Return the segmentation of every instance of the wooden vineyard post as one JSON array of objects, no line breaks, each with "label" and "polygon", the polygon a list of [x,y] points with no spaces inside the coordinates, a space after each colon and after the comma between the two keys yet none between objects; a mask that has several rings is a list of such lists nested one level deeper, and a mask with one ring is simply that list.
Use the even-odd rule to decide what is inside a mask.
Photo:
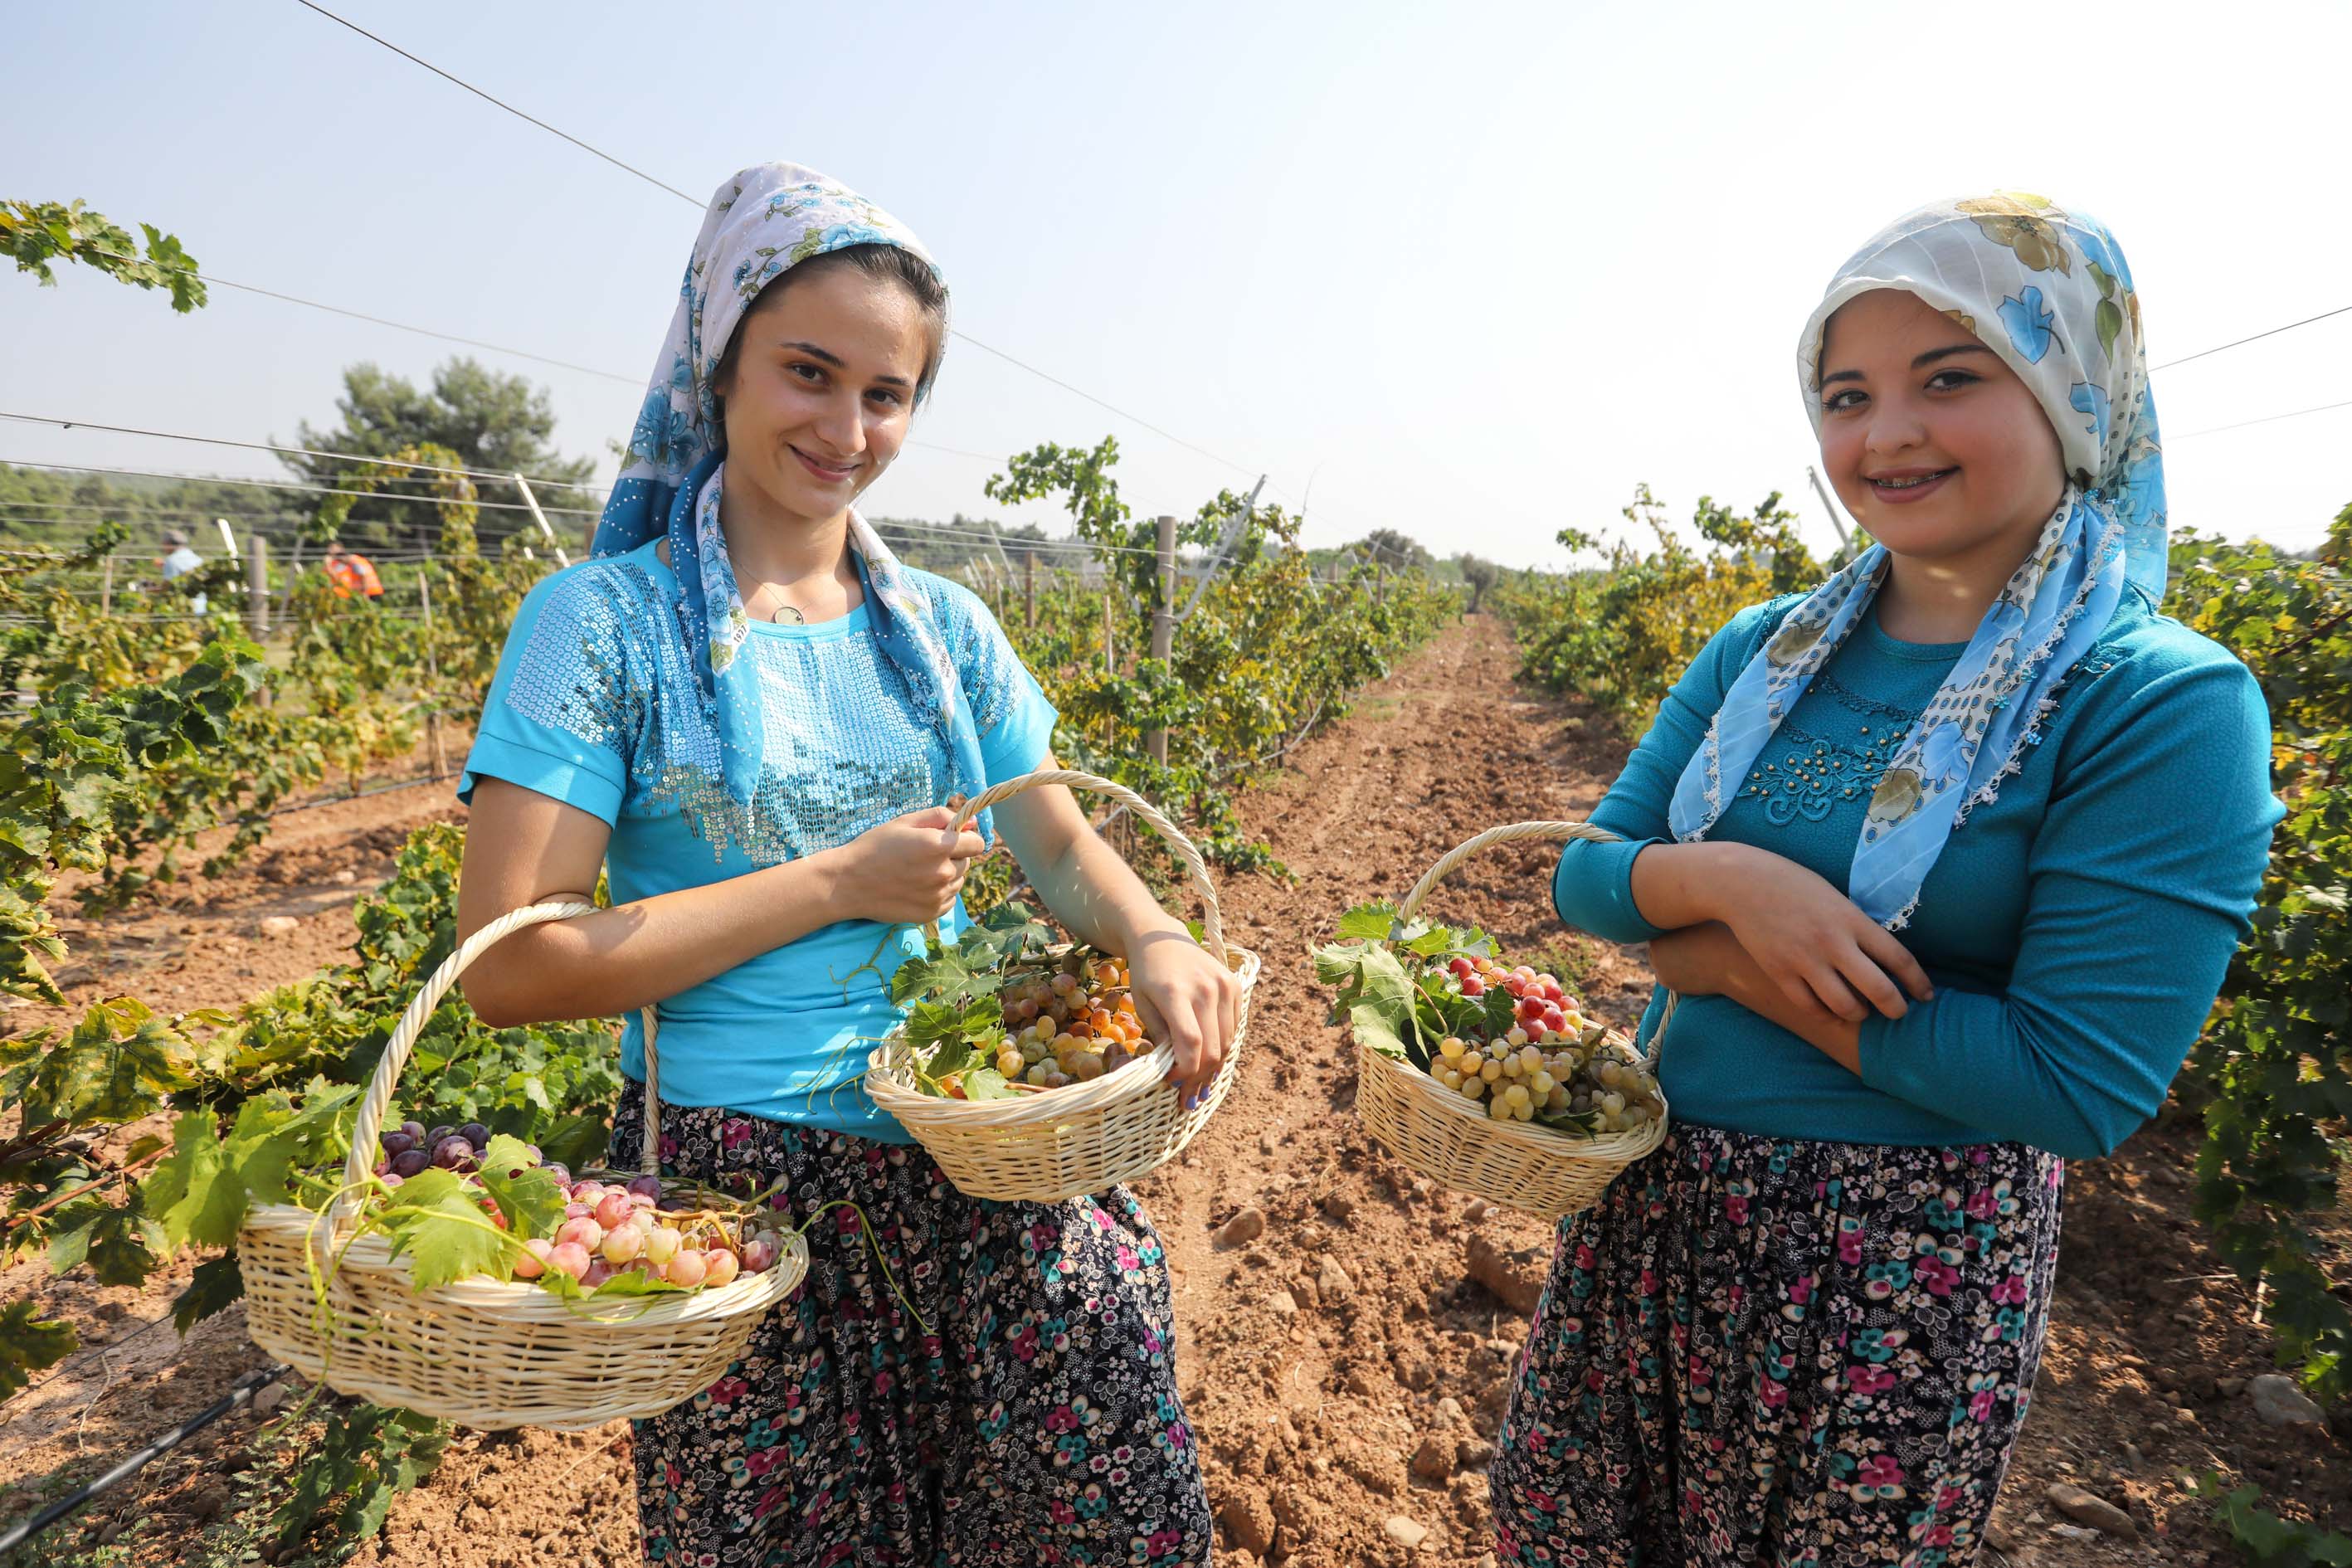
[{"label": "wooden vineyard post", "polygon": [[1103,657],[1104,673],[1108,677],[1117,674],[1114,631],[1115,622],[1113,602],[1115,581],[1107,576],[1102,598],[1103,615]]},{"label": "wooden vineyard post", "polygon": [[266,637],[269,628],[268,560],[268,549],[267,537],[257,529],[249,532],[245,554],[247,592],[247,616],[251,636],[257,641]]},{"label": "wooden vineyard post", "polygon": [[101,605],[101,616],[111,614],[111,597],[114,570],[114,556],[110,551],[102,561],[102,578],[100,593]]},{"label": "wooden vineyard post", "polygon": [[[1163,514],[1155,519],[1156,541],[1155,597],[1151,626],[1150,658],[1164,662],[1171,656],[1175,621],[1173,584],[1175,516]],[[1155,763],[1166,763],[1168,738],[1165,728],[1155,728],[1147,733],[1147,748]]]},{"label": "wooden vineyard post", "polygon": [[1024,605],[1024,626],[1034,631],[1036,619],[1035,595],[1035,576],[1036,554],[1033,552],[1024,555],[1023,574]]},{"label": "wooden vineyard post", "polygon": [[418,583],[425,657],[431,692],[426,711],[429,744],[436,775],[445,774],[448,772],[438,706],[441,695],[438,686],[437,657],[434,638],[434,622],[430,595],[431,566],[427,563],[420,568]]},{"label": "wooden vineyard post", "polygon": [[[526,479],[519,470],[512,475],[512,479],[530,511],[539,531],[554,552],[561,566],[568,568],[571,563],[569,556],[547,520]],[[525,550],[528,558],[530,548],[526,545]]]}]

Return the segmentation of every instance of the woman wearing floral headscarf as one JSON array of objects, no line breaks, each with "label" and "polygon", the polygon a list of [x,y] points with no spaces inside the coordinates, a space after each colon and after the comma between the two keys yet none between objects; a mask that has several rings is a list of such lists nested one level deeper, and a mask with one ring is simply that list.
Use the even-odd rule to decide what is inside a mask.
[{"label": "woman wearing floral headscarf", "polygon": [[2160,1104],[2248,924],[2279,808],[2268,791],[2269,721],[2252,676],[2226,651],[2158,613],[2167,571],[2161,459],[2134,283],[2105,228],[2038,197],[2005,195],[1922,208],[1881,234],[1842,268],[1800,339],[1801,385],[1838,493],[1877,543],[1820,587],[1735,616],[1685,671],[1593,819],[1626,842],[1570,847],[1554,882],[1562,918],[1601,937],[1650,943],[1659,981],[1684,997],[1662,1041],[1661,1072],[1676,1122],[1664,1145],[1563,1226],[1491,1477],[1503,1554],[1526,1564],[1958,1565],[1974,1561],[2037,1372],[2056,1260],[2064,1160],[2108,1152]]},{"label": "woman wearing floral headscarf", "polygon": [[[669,1173],[779,1198],[812,1225],[806,1283],[761,1326],[746,1355],[701,1396],[635,1428],[639,1503],[648,1560],[703,1564],[1205,1563],[1212,1535],[1196,1455],[1176,1389],[1166,1259],[1148,1218],[1123,1188],[1051,1206],[969,1200],[860,1089],[866,1050],[896,1019],[887,983],[931,921],[952,941],[963,873],[992,826],[955,833],[946,803],[1044,763],[1056,714],[974,595],[898,563],[850,504],[897,457],[945,346],[947,293],[927,252],[889,215],[812,171],[781,163],[747,169],[722,185],[707,212],[623,473],[601,520],[594,559],[556,574],[527,597],[509,637],[459,793],[472,803],[459,925],[610,879],[613,909],[511,937],[468,972],[467,994],[489,1023],[628,1014],[614,1156],[633,1167],[641,1154],[643,1045],[635,1013],[658,1004],[662,1165]],[[1238,989],[1095,835],[1066,789],[1029,790],[994,814],[1033,886],[1076,935],[1126,956],[1144,1021],[1176,1048],[1180,1092],[1201,1094],[1234,1031]]]}]

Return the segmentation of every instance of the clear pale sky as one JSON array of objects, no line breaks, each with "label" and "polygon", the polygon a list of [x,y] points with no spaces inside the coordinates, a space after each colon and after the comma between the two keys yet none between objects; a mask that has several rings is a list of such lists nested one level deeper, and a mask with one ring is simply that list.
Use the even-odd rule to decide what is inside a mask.
[{"label": "clear pale sky", "polygon": [[[1509,5],[686,5],[343,0],[332,9],[699,199],[743,163],[790,157],[846,180],[911,224],[944,262],[961,329],[1241,465],[1226,468],[960,342],[917,437],[980,454],[1118,435],[1124,490],[1139,511],[1183,510],[1264,469],[1294,503],[1313,483],[1308,542],[1335,543],[1382,525],[1514,563],[1565,564],[1558,527],[1613,528],[1635,481],[1649,480],[1679,522],[1702,491],[1744,504],[1782,489],[1823,543],[1829,525],[1803,475],[1815,452],[1792,373],[1794,337],[1833,266],[1885,221],[1924,200],[2000,185],[2042,192],[2106,219],[2131,257],[2157,363],[2352,302],[2352,202],[2344,201],[2343,61],[2352,58],[2352,6],[2045,5],[2002,13],[1887,4]],[[66,200],[176,232],[209,273],[628,374],[629,385],[484,353],[551,389],[562,448],[598,456],[631,425],[698,220],[698,212],[287,0],[163,4],[0,6],[11,89],[0,100],[1,195]],[[67,268],[54,290],[0,272],[0,409],[259,440],[331,422],[341,368],[363,358],[422,381],[451,346],[226,289],[190,318],[150,295]],[[2157,374],[2174,525],[2307,545],[2352,495],[2352,407],[2201,437],[2207,428],[2345,399],[2352,314]],[[268,455],[0,422],[0,458],[279,477]],[[867,494],[870,514],[1020,518],[981,496],[990,462],[914,449]]]}]

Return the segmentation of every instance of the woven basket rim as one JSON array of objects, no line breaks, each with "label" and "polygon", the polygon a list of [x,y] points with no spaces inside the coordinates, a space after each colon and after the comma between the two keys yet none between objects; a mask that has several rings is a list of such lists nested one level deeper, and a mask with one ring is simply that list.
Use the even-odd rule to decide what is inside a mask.
[{"label": "woven basket rim", "polygon": [[[1171,1047],[1162,1045],[1089,1082],[1006,1100],[975,1102],[929,1096],[914,1088],[907,1066],[902,1024],[895,1026],[868,1058],[865,1087],[877,1105],[902,1121],[933,1127],[1003,1130],[1049,1127],[1158,1092],[1176,1092],[1164,1081],[1175,1060]],[[1254,988],[1263,964],[1255,951],[1228,944],[1228,965],[1245,993]],[[1227,1063],[1238,1054],[1229,1048]]]},{"label": "woven basket rim", "polygon": [[[1642,1130],[1584,1135],[1532,1122],[1497,1121],[1483,1108],[1485,1100],[1474,1100],[1441,1084],[1416,1065],[1379,1051],[1356,1039],[1360,1070],[1384,1070],[1409,1085],[1420,1104],[1433,1113],[1454,1117],[1493,1141],[1513,1143],[1567,1159],[1616,1160],[1636,1158],[1649,1152],[1663,1136],[1670,1111],[1662,1087],[1659,1092],[1661,1114]],[[1622,1033],[1610,1029],[1612,1038],[1623,1043]]]},{"label": "woven basket rim", "polygon": [[[343,1250],[339,1269],[402,1278],[403,1286],[418,1303],[508,1322],[539,1325],[580,1325],[650,1330],[764,1311],[795,1289],[807,1271],[808,1247],[801,1232],[788,1227],[780,1231],[780,1257],[767,1271],[741,1276],[725,1285],[684,1291],[599,1299],[593,1291],[570,1300],[532,1283],[471,1277],[421,1289],[407,1284],[408,1261],[393,1256],[389,1242],[377,1233],[358,1237]],[[249,1209],[240,1230],[311,1244],[329,1216],[292,1205],[257,1205]]]}]

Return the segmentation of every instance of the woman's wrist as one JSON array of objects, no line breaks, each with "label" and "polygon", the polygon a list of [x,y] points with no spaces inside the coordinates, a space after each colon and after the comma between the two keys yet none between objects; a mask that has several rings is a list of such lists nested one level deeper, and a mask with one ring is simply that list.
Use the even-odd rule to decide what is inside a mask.
[{"label": "woman's wrist", "polygon": [[[841,921],[866,918],[857,895],[864,881],[856,874],[857,840],[778,863],[754,874],[766,882],[763,891],[775,895],[765,901],[775,919],[809,931]],[[821,918],[812,921],[807,917],[811,910],[821,911]]]},{"label": "woman's wrist", "polygon": [[1632,872],[1632,889],[1635,909],[1650,924],[1667,930],[1680,930],[1714,921],[1732,924],[1743,900],[1742,895],[1758,875],[1757,858],[1769,853],[1742,843],[1706,842],[1649,845],[1635,858]]}]

